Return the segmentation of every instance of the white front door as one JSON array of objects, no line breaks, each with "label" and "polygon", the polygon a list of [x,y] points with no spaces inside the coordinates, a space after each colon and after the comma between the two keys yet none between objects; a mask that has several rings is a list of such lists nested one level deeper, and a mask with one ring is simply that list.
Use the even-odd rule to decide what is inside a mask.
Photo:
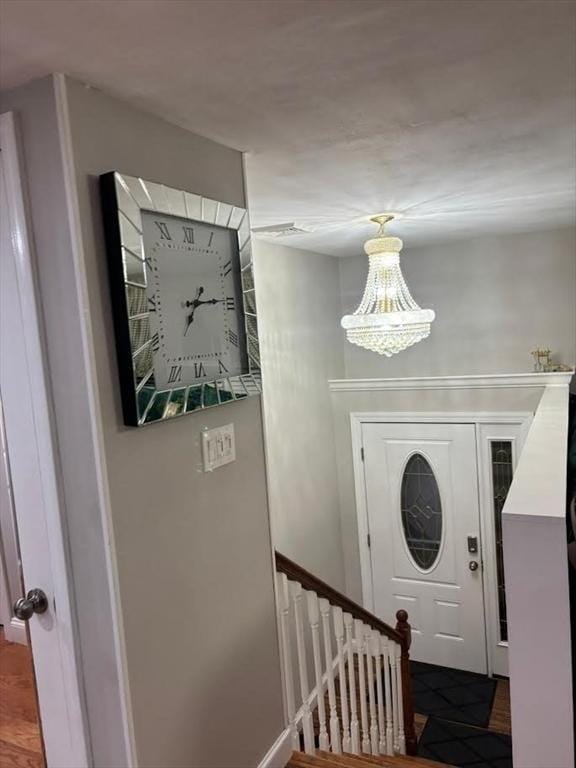
[{"label": "white front door", "polygon": [[417,424],[365,423],[362,427],[365,478],[375,613],[389,622],[399,608],[407,610],[413,630],[412,658],[419,661],[482,673],[487,672],[484,610],[480,548],[480,534],[475,429],[471,424]]}]

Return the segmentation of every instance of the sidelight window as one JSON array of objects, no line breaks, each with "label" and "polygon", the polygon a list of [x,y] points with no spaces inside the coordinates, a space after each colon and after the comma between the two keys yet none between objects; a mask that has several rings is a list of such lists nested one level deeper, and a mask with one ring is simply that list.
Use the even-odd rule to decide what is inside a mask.
[{"label": "sidelight window", "polygon": [[503,555],[502,534],[502,511],[513,477],[512,448],[512,441],[491,441],[492,488],[493,509],[495,528],[496,562],[498,599],[499,627],[500,641],[508,641]]}]

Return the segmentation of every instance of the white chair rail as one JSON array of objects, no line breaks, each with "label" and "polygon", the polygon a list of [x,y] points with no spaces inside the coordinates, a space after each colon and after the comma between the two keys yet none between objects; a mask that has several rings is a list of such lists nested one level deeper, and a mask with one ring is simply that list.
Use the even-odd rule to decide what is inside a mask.
[{"label": "white chair rail", "polygon": [[[314,755],[317,749],[334,753],[385,755],[413,753],[415,746],[413,715],[410,698],[408,651],[410,630],[405,612],[401,612],[396,630],[388,627],[384,633],[373,626],[386,627],[376,617],[370,624],[361,617],[369,615],[358,606],[356,611],[343,609],[342,605],[355,607],[351,602],[281,555],[277,554],[277,585],[279,621],[285,703],[293,749]],[[299,570],[305,577],[297,579]]]}]

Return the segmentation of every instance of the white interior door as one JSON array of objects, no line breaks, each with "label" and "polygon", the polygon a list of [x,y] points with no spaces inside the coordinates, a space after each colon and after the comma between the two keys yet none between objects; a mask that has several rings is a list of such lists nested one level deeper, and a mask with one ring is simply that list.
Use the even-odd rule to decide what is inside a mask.
[{"label": "white interior door", "polygon": [[419,661],[482,673],[487,673],[484,608],[483,599],[475,428],[469,424],[413,424],[369,423],[362,426],[365,480],[375,613],[390,622],[398,608],[407,610],[413,630],[412,658]]},{"label": "white interior door", "polygon": [[5,436],[4,418],[0,393],[0,624],[2,624],[6,641],[27,644],[26,624],[14,615],[13,606],[16,600],[22,597],[22,578],[10,477],[9,460]]},{"label": "white interior door", "polygon": [[25,592],[39,587],[47,595],[48,605],[46,612],[32,615],[28,620],[46,757],[48,768],[82,768],[90,763],[85,732],[82,689],[77,666],[74,629],[61,518],[57,454],[53,438],[42,340],[41,317],[38,306],[13,116],[9,114],[0,115],[0,385],[4,414],[6,443],[9,455],[13,496]]}]

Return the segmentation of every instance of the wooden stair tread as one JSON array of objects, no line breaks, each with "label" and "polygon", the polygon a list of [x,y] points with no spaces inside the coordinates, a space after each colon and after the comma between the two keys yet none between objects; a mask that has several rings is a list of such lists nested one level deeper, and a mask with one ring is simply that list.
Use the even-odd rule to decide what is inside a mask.
[{"label": "wooden stair tread", "polygon": [[402,755],[388,756],[383,755],[379,756],[361,754],[362,759],[374,765],[387,766],[397,766],[397,768],[453,768],[445,764],[415,756]]},{"label": "wooden stair tread", "polygon": [[[347,766],[353,766],[356,768],[373,768],[374,765],[385,766],[392,766],[396,764],[391,761],[393,756],[374,756],[364,753],[357,755],[349,753],[345,753],[338,755],[329,755],[336,759],[340,768]],[[329,754],[319,750],[318,753],[321,756],[326,756]]]},{"label": "wooden stair tread", "polygon": [[414,766],[418,766],[421,768],[452,768],[445,764],[419,757],[414,756],[402,755],[388,756],[384,755],[376,756],[362,753],[360,757],[365,761],[375,765],[385,766],[390,765],[407,768]]},{"label": "wooden stair tread", "polygon": [[309,755],[305,753],[295,751],[286,767],[287,768],[340,768],[339,764],[331,759],[328,760],[322,757]]},{"label": "wooden stair tread", "polygon": [[[353,766],[356,768],[372,768],[374,764],[368,755],[363,754],[359,755],[354,755],[350,753],[345,753],[336,755],[318,750],[317,754],[322,757],[329,757],[333,758],[340,768],[347,766]],[[386,763],[379,762],[378,765],[386,765]]]},{"label": "wooden stair tread", "polygon": [[422,758],[402,755],[390,756],[376,756],[364,754],[356,755],[347,753],[341,754],[334,754],[318,750],[314,756],[301,752],[293,752],[292,757],[286,768],[373,768],[373,766],[381,766],[381,768],[448,768],[445,764]]}]

